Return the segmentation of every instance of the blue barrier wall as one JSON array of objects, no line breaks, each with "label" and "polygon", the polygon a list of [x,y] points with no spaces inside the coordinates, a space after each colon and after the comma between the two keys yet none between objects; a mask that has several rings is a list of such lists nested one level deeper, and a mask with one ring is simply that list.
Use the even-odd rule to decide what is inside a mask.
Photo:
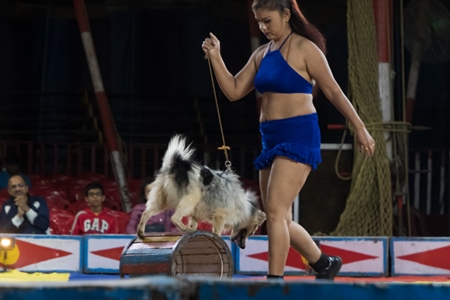
[{"label": "blue barrier wall", "polygon": [[194,299],[203,300],[220,300],[224,299],[243,300],[253,299],[262,300],[318,299],[335,300],[369,300],[390,299],[403,300],[426,299],[450,299],[450,284],[414,284],[346,283],[322,281],[315,281],[307,282],[303,281],[271,282],[263,280],[259,281],[240,280],[236,279],[211,280],[207,278],[176,278],[159,276],[128,279],[102,281],[63,283],[7,283],[0,283],[0,293],[2,299],[32,299],[36,300],[59,299],[69,300],[90,299],[100,300],[105,299],[145,299],[190,300]]}]

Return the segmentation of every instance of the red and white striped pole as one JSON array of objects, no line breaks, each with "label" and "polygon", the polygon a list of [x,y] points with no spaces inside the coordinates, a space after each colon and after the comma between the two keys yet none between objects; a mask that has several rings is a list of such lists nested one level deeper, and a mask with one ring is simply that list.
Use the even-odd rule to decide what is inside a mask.
[{"label": "red and white striped pole", "polygon": [[127,179],[126,181],[125,171],[120,154],[116,128],[107,97],[104,88],[97,59],[86,8],[84,0],[73,0],[76,15],[87,60],[95,94],[99,108],[106,139],[109,150],[111,154],[112,164],[115,171],[115,176],[120,188],[120,194],[124,211],[128,212],[132,209],[129,197]]},{"label": "red and white striped pole", "polygon": [[[390,57],[391,52],[392,22],[392,9],[393,5],[392,0],[373,0],[375,21],[377,33],[377,42],[379,66],[379,88],[381,103],[383,122],[389,122],[393,121],[393,115],[391,67],[391,62]],[[405,199],[406,190],[395,190],[395,196],[396,202],[397,202],[399,230],[398,234],[401,236],[403,233],[403,207],[406,203],[407,213],[407,231],[408,236],[412,235],[410,231],[409,204]],[[391,140],[389,137],[389,133],[385,133],[385,140],[388,141],[386,146],[388,156],[392,161],[393,157],[393,149]],[[402,189],[398,185],[397,189]]]},{"label": "red and white striped pole", "polygon": [[[382,122],[389,122],[393,121],[392,83],[390,54],[391,50],[392,24],[391,20],[392,0],[373,0],[375,22],[377,34],[377,48],[379,67],[379,90],[381,102],[382,116]],[[392,145],[390,142],[387,146],[388,157],[392,159]],[[389,141],[388,134],[387,132],[384,137]]]}]

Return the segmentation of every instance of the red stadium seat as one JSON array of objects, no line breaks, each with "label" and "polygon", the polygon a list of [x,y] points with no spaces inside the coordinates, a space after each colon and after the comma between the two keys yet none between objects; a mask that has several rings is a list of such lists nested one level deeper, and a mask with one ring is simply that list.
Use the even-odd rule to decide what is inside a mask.
[{"label": "red stadium seat", "polygon": [[47,176],[46,175],[36,174],[30,174],[28,175],[27,175],[31,182],[32,186],[32,187],[43,186],[51,186],[53,183],[51,179],[47,178]]},{"label": "red stadium seat", "polygon": [[120,200],[112,199],[105,199],[104,203],[103,201],[103,206],[108,208],[112,210],[122,211],[122,205]]},{"label": "red stadium seat", "polygon": [[27,175],[32,183],[33,185],[34,183],[35,180],[39,180],[43,178],[44,176],[45,175],[37,174],[29,174]]},{"label": "red stadium seat", "polygon": [[84,173],[76,177],[80,178],[78,179],[82,179],[89,182],[95,182],[93,181],[99,182],[107,178],[106,177],[104,174],[94,173]]},{"label": "red stadium seat", "polygon": [[66,225],[67,221],[74,218],[73,214],[66,212],[57,212],[53,210],[51,211],[50,212],[50,232],[53,234],[68,234],[66,233],[65,233],[64,229]]},{"label": "red stadium seat", "polygon": [[29,191],[30,194],[45,197],[53,196],[65,198],[67,199],[67,194],[66,190],[62,189],[58,189],[56,186],[46,187],[34,187],[31,189]]},{"label": "red stadium seat", "polygon": [[8,192],[8,190],[6,187],[5,189],[1,189],[0,192],[0,197],[2,197],[8,199],[10,196]]},{"label": "red stadium seat", "polygon": [[55,175],[50,175],[46,176],[46,178],[51,180],[54,184],[63,183],[68,183],[73,182],[76,178],[74,177],[62,174],[53,174]]},{"label": "red stadium seat", "polygon": [[85,186],[79,185],[73,185],[68,188],[68,200],[72,203],[80,201],[85,201],[85,196],[84,194],[85,190]]},{"label": "red stadium seat", "polygon": [[138,191],[139,193],[139,189],[142,183],[142,180],[140,179],[129,179],[128,182],[128,186],[129,190],[137,193]]},{"label": "red stadium seat", "polygon": [[54,206],[56,207],[50,207],[49,209],[50,215],[53,213],[64,213],[73,215],[73,214],[70,210],[58,207]]},{"label": "red stadium seat", "polygon": [[120,196],[118,188],[114,188],[108,187],[110,188],[104,188],[105,195],[107,199],[120,199]]},{"label": "red stadium seat", "polygon": [[139,195],[138,192],[136,192],[130,191],[129,195],[131,203],[132,203],[132,206],[135,206],[138,202]]},{"label": "red stadium seat", "polygon": [[0,206],[1,206],[6,202],[8,198],[1,196],[0,197]]},{"label": "red stadium seat", "polygon": [[[212,225],[208,222],[198,222],[197,230],[203,230],[207,231],[212,232]],[[185,215],[182,219],[183,224],[187,225],[188,223],[188,217],[186,216]]]},{"label": "red stadium seat", "polygon": [[64,223],[60,229],[61,234],[68,235],[70,234],[70,231],[72,227],[75,216],[71,216],[70,218],[66,219]]},{"label": "red stadium seat", "polygon": [[118,185],[119,186],[115,180],[106,178],[100,181],[100,182],[106,191],[106,189],[118,189]]},{"label": "red stadium seat", "polygon": [[50,196],[45,197],[45,199],[49,208],[56,207],[68,210],[71,204],[68,200],[62,197],[58,196],[54,196],[50,195]]},{"label": "red stadium seat", "polygon": [[126,232],[126,228],[130,218],[130,215],[127,213],[120,211],[115,210],[111,210],[110,213],[115,216],[118,224],[120,234],[125,234]]},{"label": "red stadium seat", "polygon": [[68,209],[68,210],[74,214],[76,214],[80,211],[86,208],[88,208],[88,204],[83,200],[84,201],[80,201],[72,203],[71,203]]},{"label": "red stadium seat", "polygon": [[197,230],[203,230],[207,231],[212,232],[212,224],[208,222],[198,222],[198,225]]}]

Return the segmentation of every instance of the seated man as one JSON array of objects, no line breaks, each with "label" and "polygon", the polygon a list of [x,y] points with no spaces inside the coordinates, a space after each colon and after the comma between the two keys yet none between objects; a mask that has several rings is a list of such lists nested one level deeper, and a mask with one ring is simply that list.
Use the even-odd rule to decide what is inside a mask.
[{"label": "seated man", "polygon": [[0,233],[13,233],[36,234],[46,234],[49,228],[49,210],[46,202],[44,198],[40,196],[33,196],[28,193],[28,187],[24,179],[21,175],[13,175],[8,182],[8,192],[11,197],[3,204],[0,214]]},{"label": "seated man", "polygon": [[117,234],[119,231],[117,222],[115,217],[111,214],[109,209],[103,207],[103,203],[105,200],[105,195],[103,187],[100,183],[94,182],[87,185],[85,189],[85,200],[90,208],[79,211],[75,217],[71,230],[71,235],[98,234]]}]

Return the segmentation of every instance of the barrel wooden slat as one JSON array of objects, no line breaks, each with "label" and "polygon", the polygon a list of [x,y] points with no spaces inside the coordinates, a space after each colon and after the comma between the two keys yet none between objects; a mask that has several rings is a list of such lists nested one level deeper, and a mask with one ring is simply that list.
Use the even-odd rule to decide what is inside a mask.
[{"label": "barrel wooden slat", "polygon": [[208,273],[213,273],[220,274],[225,266],[223,266],[219,264],[204,264],[200,265],[194,264],[187,264],[183,266],[183,274],[187,274]]},{"label": "barrel wooden slat", "polygon": [[156,263],[157,262],[150,264],[128,264],[123,267],[121,273],[125,274],[136,275],[140,275],[167,274],[170,270],[169,266],[166,262]]},{"label": "barrel wooden slat", "polygon": [[148,251],[145,249],[151,249],[168,248],[172,248],[176,245],[175,244],[174,242],[157,242],[159,243],[148,244],[144,243],[140,243],[134,244],[130,247],[130,250],[137,251]]},{"label": "barrel wooden slat", "polygon": [[170,258],[171,257],[173,252],[169,249],[158,249],[161,250],[157,252],[155,251],[144,253],[137,253],[139,254],[131,253],[126,258],[126,263],[129,264],[146,264],[149,262],[155,263],[159,262],[163,262],[167,263],[167,262]]},{"label": "barrel wooden slat", "polygon": [[207,264],[220,263],[220,257],[217,256],[219,255],[183,255],[183,263],[188,264]]},{"label": "barrel wooden slat", "polygon": [[167,242],[175,242],[179,240],[180,236],[176,235],[176,236],[171,235],[169,236],[154,236],[146,237],[143,241],[139,239],[140,242],[144,243],[148,243]]},{"label": "barrel wooden slat", "polygon": [[202,238],[194,238],[182,248],[184,249],[197,248],[201,247],[205,247],[209,248],[213,247],[211,241],[205,238],[201,237]]},{"label": "barrel wooden slat", "polygon": [[185,275],[202,275],[226,277],[233,276],[234,264],[229,247],[220,236],[204,231],[197,231],[183,234],[163,233],[158,233],[146,236],[144,240],[137,238],[129,243],[124,249],[120,261],[120,273],[121,277],[128,273],[131,277],[152,274],[164,274],[172,276]]},{"label": "barrel wooden slat", "polygon": [[[204,254],[214,254],[221,253],[223,256],[225,253],[225,251],[218,250],[217,248],[209,247],[203,247],[201,253]],[[183,254],[188,255],[190,255],[195,254],[199,252],[198,248],[194,248],[190,249],[182,249]]]}]

